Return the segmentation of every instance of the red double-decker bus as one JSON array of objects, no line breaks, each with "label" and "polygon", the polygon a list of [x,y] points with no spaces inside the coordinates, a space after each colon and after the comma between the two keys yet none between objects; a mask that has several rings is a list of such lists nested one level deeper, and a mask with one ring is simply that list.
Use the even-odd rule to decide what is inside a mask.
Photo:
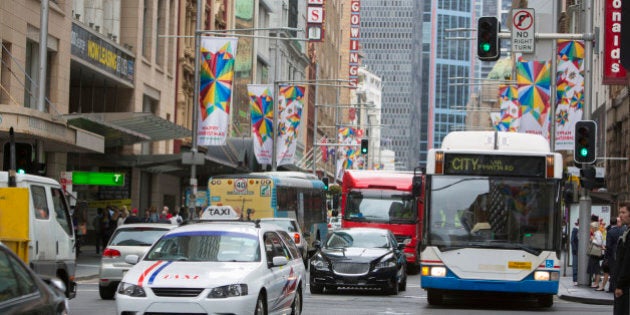
[{"label": "red double-decker bus", "polygon": [[416,171],[415,177],[413,172],[379,171],[347,170],[344,174],[342,181],[342,198],[341,203],[342,227],[374,227],[388,229],[394,233],[398,242],[406,244],[404,251],[407,258],[407,274],[418,274],[420,265],[419,258],[422,229],[422,224],[424,205],[424,196],[422,185],[423,176]]}]

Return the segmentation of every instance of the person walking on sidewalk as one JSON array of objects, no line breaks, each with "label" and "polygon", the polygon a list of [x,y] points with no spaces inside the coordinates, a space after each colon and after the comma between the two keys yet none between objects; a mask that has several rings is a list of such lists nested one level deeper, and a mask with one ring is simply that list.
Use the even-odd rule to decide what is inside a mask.
[{"label": "person walking on sidewalk", "polygon": [[[613,315],[625,315],[630,314],[630,240],[627,239],[630,228],[625,228],[626,230],[622,235],[618,243],[617,243],[615,272],[613,274],[613,282],[615,283]],[[619,209],[619,216],[624,226],[629,227],[630,225],[630,202],[625,202],[620,204]]]},{"label": "person walking on sidewalk", "polygon": [[621,237],[624,231],[622,223],[620,218],[616,217],[611,219],[610,229],[607,233],[606,238],[606,244],[605,259],[608,263],[610,276],[609,279],[609,287],[608,292],[614,292],[615,285],[614,278],[615,269],[616,263],[616,249],[619,238]]},{"label": "person walking on sidewalk", "polygon": [[574,285],[578,285],[578,247],[579,243],[578,239],[579,227],[579,217],[576,221],[574,226],[571,232],[570,241],[571,245],[572,263],[572,279]]}]

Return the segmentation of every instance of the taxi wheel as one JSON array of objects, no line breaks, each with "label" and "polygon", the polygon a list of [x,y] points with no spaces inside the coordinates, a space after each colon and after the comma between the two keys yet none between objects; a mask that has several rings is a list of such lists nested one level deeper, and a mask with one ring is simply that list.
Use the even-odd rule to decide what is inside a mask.
[{"label": "taxi wheel", "polygon": [[292,315],[300,315],[302,310],[302,295],[301,290],[297,289],[296,293],[291,309],[292,309],[291,314]]},{"label": "taxi wheel", "polygon": [[265,315],[267,314],[266,310],[265,299],[264,294],[260,294],[256,303],[255,313],[253,314],[258,315]]}]

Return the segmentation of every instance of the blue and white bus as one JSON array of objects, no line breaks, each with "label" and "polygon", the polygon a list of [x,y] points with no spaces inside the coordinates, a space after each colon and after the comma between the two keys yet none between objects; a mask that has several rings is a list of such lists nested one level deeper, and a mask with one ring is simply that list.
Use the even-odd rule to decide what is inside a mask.
[{"label": "blue and white bus", "polygon": [[429,304],[436,305],[442,304],[444,296],[456,296],[471,293],[477,296],[486,293],[495,296],[505,293],[518,294],[518,298],[529,297],[535,298],[542,307],[550,307],[559,285],[562,214],[559,207],[560,187],[563,167],[561,154],[551,152],[548,141],[541,136],[521,133],[464,131],[449,133],[444,139],[440,149],[430,149],[427,157],[423,246],[421,254],[421,287],[427,291]]}]

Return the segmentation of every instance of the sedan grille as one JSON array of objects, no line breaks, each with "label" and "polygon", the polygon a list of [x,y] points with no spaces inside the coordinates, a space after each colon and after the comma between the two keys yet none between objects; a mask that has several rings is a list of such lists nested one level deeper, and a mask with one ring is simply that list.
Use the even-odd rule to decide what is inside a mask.
[{"label": "sedan grille", "polygon": [[369,267],[370,265],[366,263],[356,263],[338,262],[334,262],[333,265],[333,269],[336,273],[347,274],[364,274],[368,272],[369,271]]},{"label": "sedan grille", "polygon": [[199,295],[205,289],[201,288],[151,288],[153,292],[156,296],[167,297],[195,297]]}]

